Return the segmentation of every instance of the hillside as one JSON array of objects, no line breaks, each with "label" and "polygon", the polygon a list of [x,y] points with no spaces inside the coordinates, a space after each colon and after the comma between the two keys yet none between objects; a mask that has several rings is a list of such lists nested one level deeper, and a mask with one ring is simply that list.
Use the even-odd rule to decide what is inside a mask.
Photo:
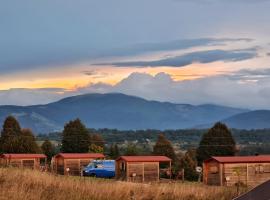
[{"label": "hillside", "polygon": [[109,94],[91,94],[69,97],[56,102],[45,105],[29,106],[24,107],[20,106],[0,106],[0,122],[1,124],[7,115],[13,115],[18,118],[23,127],[27,127],[31,128],[37,133],[44,133],[61,130],[66,122],[76,118],[80,118],[85,123],[87,127],[96,128],[138,129],[182,129],[194,127],[199,124],[207,124],[227,118],[236,114],[246,112],[247,110],[214,105],[203,105],[195,106],[187,104],[176,104],[164,102],[150,101],[140,98],[122,94],[113,93]]},{"label": "hillside", "polygon": [[252,111],[235,115],[224,120],[222,121],[225,123],[230,127],[232,128],[243,129],[261,129],[270,128],[270,111],[268,110],[258,110],[256,111]]},{"label": "hillside", "polygon": [[119,200],[123,199],[127,200],[131,199],[142,200],[201,200],[201,199],[214,200],[219,199],[230,200],[234,197],[236,192],[235,188],[231,188],[208,186],[195,183],[180,183],[146,184],[123,182],[112,180],[107,180],[91,178],[86,178],[62,176],[57,176],[47,173],[42,173],[37,171],[8,168],[0,168],[1,188],[0,192],[1,200],[29,200],[27,199],[36,200],[70,200]]}]

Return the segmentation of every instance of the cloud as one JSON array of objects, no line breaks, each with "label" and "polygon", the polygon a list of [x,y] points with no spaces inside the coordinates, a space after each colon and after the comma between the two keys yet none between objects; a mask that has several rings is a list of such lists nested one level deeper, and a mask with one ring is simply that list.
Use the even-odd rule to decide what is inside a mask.
[{"label": "cloud", "polygon": [[224,46],[229,43],[239,42],[243,42],[248,43],[254,41],[253,39],[249,38],[200,38],[196,39],[191,39],[173,40],[173,41],[154,43],[156,42],[148,43],[141,43],[121,48],[112,49],[107,52],[104,52],[104,54],[99,54],[105,57],[108,56],[131,56],[143,54],[152,52],[167,51],[181,50],[190,48],[195,47],[216,46]]},{"label": "cloud", "polygon": [[229,75],[228,74],[228,78],[233,79],[231,80],[248,81],[253,81],[255,82],[265,80],[269,80],[270,78],[270,69],[268,68],[266,69],[252,69],[254,70],[248,69],[244,69],[236,72]]},{"label": "cloud", "polygon": [[[257,52],[255,48],[251,48],[253,49],[233,50],[228,50],[230,51],[222,50],[216,50],[200,51],[188,53],[180,56],[172,57],[164,59],[153,61],[142,61],[120,62],[110,63],[107,65],[112,65],[120,67],[129,67],[133,66],[138,67],[157,67],[164,66],[177,67],[181,67],[192,64],[197,62],[200,63],[209,63],[218,61],[229,62],[234,62],[246,60],[254,58],[257,56]],[[106,65],[103,63],[99,65]]]},{"label": "cloud", "polygon": [[188,2],[203,3],[207,3],[205,2],[210,3],[261,3],[270,2],[270,0],[225,0],[227,1],[221,0],[174,0],[172,1],[184,2]]},{"label": "cloud", "polygon": [[66,47],[62,47],[66,49],[62,49],[59,47],[51,49],[46,49],[45,47],[41,46],[34,50],[29,49],[30,47],[26,46],[12,49],[13,54],[8,53],[4,47],[0,47],[0,53],[5,56],[1,56],[0,61],[0,69],[2,73],[14,71],[22,71],[26,69],[46,68],[50,67],[70,65],[82,62],[89,62],[92,60],[110,57],[117,57],[130,56],[141,55],[147,53],[152,53],[162,51],[167,51],[180,50],[187,49],[192,47],[226,45],[227,43],[238,42],[245,42],[247,43],[253,41],[252,39],[248,38],[200,38],[198,39],[190,39],[176,40],[167,42],[151,43],[146,43],[132,44],[124,47],[120,47],[116,48],[108,47],[105,49],[93,49],[91,46],[80,49],[76,49],[76,45],[74,45],[74,50],[72,50],[72,46]]},{"label": "cloud", "polygon": [[169,74],[164,73],[160,73],[153,76],[146,73],[133,73],[114,86],[102,83],[94,84],[79,88],[75,91],[66,91],[62,89],[35,89],[31,90],[27,89],[16,89],[4,91],[0,91],[0,105],[7,104],[23,105],[42,104],[55,101],[68,96],[89,93],[109,93],[114,92],[137,96],[150,100],[165,101],[177,103],[200,104],[215,104],[254,109],[270,109],[270,104],[269,100],[270,96],[270,68],[254,70],[250,69],[240,70],[228,75],[228,74],[205,77],[193,80],[177,81],[173,80]]},{"label": "cloud", "polygon": [[[103,93],[114,92],[124,93],[125,94],[138,96],[150,100],[167,101],[177,103],[202,104],[217,104],[237,107],[255,109],[270,109],[270,104],[269,100],[270,96],[270,69],[254,70],[247,69],[238,71],[231,75],[220,75],[207,77],[193,80],[179,81],[174,81],[171,76],[165,73],[160,73],[154,76],[144,73],[132,73],[131,75],[114,86],[109,87],[99,88]],[[88,88],[93,90],[93,85]],[[247,81],[251,79],[256,80],[257,81]]]},{"label": "cloud", "polygon": [[55,101],[68,96],[70,95],[70,92],[60,88],[48,88],[34,89],[16,88],[18,89],[0,90],[0,105],[24,105],[22,106],[29,105],[40,104],[44,104]]}]

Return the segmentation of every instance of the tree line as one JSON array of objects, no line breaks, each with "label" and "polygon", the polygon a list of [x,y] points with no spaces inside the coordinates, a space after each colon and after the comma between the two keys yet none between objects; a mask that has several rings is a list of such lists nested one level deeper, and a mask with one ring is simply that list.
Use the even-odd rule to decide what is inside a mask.
[{"label": "tree line", "polygon": [[[196,166],[201,166],[203,161],[213,156],[232,156],[237,153],[236,144],[231,132],[226,125],[218,122],[210,129],[203,134],[199,144],[198,148],[190,148],[183,154],[178,152],[176,153],[172,143],[162,134],[159,135],[152,149],[148,149],[144,155],[163,155],[172,159],[173,175],[176,176],[183,168],[185,171],[185,178],[188,180],[195,180],[199,177],[196,171]],[[5,119],[1,133],[0,144],[0,151],[3,153],[44,153],[50,160],[56,152],[55,146],[47,139],[39,146],[34,135],[30,129],[22,129],[15,117],[10,116]],[[90,132],[81,121],[80,119],[75,119],[65,124],[63,131],[61,135],[62,140],[59,150],[64,153],[85,153],[89,152],[98,153],[105,153],[105,142],[101,135],[97,133]],[[117,144],[113,143],[108,147],[106,153],[108,158],[114,159],[122,155],[141,155],[141,154],[137,147],[137,144],[132,143],[128,143],[124,149],[120,149]]]}]

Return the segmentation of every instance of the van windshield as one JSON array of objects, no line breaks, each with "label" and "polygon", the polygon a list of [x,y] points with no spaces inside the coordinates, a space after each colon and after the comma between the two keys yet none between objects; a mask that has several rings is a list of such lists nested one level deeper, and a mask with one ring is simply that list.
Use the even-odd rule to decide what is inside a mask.
[{"label": "van windshield", "polygon": [[94,167],[94,163],[89,163],[87,166],[87,167],[92,168]]}]

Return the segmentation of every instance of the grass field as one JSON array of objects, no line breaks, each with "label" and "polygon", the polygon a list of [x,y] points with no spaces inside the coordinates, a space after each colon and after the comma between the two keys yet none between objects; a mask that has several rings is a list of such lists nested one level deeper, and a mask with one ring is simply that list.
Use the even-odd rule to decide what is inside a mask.
[{"label": "grass field", "polygon": [[13,168],[0,168],[0,199],[17,200],[34,200],[38,199],[45,200],[52,200],[56,199],[63,200],[130,200],[158,200],[156,199],[166,200],[230,200],[236,195],[236,188],[216,187],[212,187],[194,183],[175,183],[145,184],[121,182],[112,180],[106,180],[90,178],[76,177],[70,177],[58,176],[46,173],[42,173],[37,171],[17,169]]}]

